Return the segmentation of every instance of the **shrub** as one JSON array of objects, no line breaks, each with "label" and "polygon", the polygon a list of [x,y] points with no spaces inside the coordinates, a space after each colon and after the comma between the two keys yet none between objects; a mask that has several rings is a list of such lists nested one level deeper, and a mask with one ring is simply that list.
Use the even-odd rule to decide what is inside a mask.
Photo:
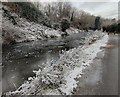
[{"label": "shrub", "polygon": [[120,23],[116,24],[113,24],[108,26],[106,29],[107,32],[115,32],[120,33]]},{"label": "shrub", "polygon": [[41,22],[42,24],[46,26],[51,28],[51,22],[49,18],[47,17],[45,17]]},{"label": "shrub", "polygon": [[67,18],[63,18],[61,21],[61,28],[63,32],[66,32],[66,29],[70,28],[70,22]]},{"label": "shrub", "polygon": [[59,23],[54,23],[53,25],[53,29],[57,30],[57,29],[61,28],[60,27]]},{"label": "shrub", "polygon": [[120,33],[120,22],[117,26],[117,32]]}]

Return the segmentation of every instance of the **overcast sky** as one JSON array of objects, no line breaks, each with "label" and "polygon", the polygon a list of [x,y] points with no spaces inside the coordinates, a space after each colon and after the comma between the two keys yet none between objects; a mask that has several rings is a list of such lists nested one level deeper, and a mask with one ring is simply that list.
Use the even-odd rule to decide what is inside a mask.
[{"label": "overcast sky", "polygon": [[72,2],[72,4],[73,6],[79,8],[77,9],[81,9],[87,12],[97,16],[98,15],[105,18],[114,18],[118,19],[118,3],[120,0],[40,0],[38,1],[47,2],[52,2],[61,1],[62,2],[63,1]]},{"label": "overcast sky", "polygon": [[78,7],[76,8],[81,9],[94,15],[98,15],[103,17],[106,18],[116,18],[117,20],[118,16],[118,2],[78,2],[80,3],[76,2],[72,2],[73,6]]},{"label": "overcast sky", "polygon": [[[73,6],[79,8],[77,9],[81,9],[89,13],[97,16],[98,15],[105,18],[114,18],[118,19],[118,7],[118,3],[120,0],[31,0],[29,1],[33,1],[36,2],[34,1],[38,2],[36,1],[43,2],[54,2],[59,1],[63,2],[61,1],[71,2]],[[119,4],[119,12],[120,10],[120,2]],[[25,1],[23,0],[18,0],[21,1]],[[120,18],[120,17],[119,15],[119,20]],[[5,0],[1,0],[3,1]],[[9,0],[11,1],[13,0]],[[119,13],[120,14],[120,11]]]},{"label": "overcast sky", "polygon": [[[38,1],[45,2],[54,2],[59,1],[63,2],[61,1],[71,2],[73,6],[79,8],[77,9],[81,9],[89,13],[94,15],[103,17],[104,18],[114,18],[118,19],[118,3],[120,0],[40,0]],[[120,3],[119,6],[120,8]],[[120,15],[119,18],[120,20]]]}]

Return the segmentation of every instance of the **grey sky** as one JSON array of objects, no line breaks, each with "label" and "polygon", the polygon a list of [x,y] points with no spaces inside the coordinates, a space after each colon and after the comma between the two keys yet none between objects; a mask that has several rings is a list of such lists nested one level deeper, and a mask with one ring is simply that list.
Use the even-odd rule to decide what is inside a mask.
[{"label": "grey sky", "polygon": [[118,2],[72,2],[73,6],[78,7],[76,8],[81,9],[85,11],[94,15],[98,15],[103,17],[106,18],[114,18],[118,19]]},{"label": "grey sky", "polygon": [[[41,2],[55,2],[59,1],[64,2],[62,1],[67,2],[71,2],[73,6],[79,8],[77,9],[81,9],[89,13],[97,16],[98,15],[104,18],[114,18],[118,19],[118,3],[120,0],[39,0]],[[36,1],[37,1],[37,0],[33,0]]]},{"label": "grey sky", "polygon": [[[120,0],[31,0],[29,1],[33,1],[36,2],[34,1],[45,2],[55,2],[59,1],[63,2],[61,1],[71,2],[73,6],[78,8],[79,9],[85,10],[84,11],[97,16],[98,15],[105,18],[114,18],[118,19],[118,3]],[[6,1],[4,0],[0,0],[1,1]],[[119,6],[120,8],[120,3]],[[119,18],[120,20],[120,15]]]}]

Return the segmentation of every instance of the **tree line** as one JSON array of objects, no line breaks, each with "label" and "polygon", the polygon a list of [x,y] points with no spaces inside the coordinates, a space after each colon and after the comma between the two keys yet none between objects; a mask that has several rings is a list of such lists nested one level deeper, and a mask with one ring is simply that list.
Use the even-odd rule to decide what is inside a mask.
[{"label": "tree line", "polygon": [[103,32],[106,31],[106,32],[115,33],[120,33],[120,23],[115,23],[111,25],[106,26],[108,27],[103,26]]},{"label": "tree line", "polygon": [[108,27],[104,26],[102,26],[102,22],[106,19],[101,18],[100,16],[96,16],[92,15],[91,14],[72,6],[73,5],[69,2],[58,2],[46,3],[42,4],[41,2],[27,2],[30,0],[26,0],[26,2],[14,2],[2,3],[8,6],[21,17],[23,17],[30,21],[36,22],[52,28],[57,29],[61,27],[63,32],[64,31],[71,26],[79,29],[84,30],[90,29],[94,30],[98,29],[99,30],[103,27],[103,29],[115,29],[119,28],[119,26],[113,27],[112,25]]}]

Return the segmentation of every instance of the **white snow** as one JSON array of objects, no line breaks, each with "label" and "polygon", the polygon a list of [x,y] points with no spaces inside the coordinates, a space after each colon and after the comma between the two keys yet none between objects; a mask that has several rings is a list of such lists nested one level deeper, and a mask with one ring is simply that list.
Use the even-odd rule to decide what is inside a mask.
[{"label": "white snow", "polygon": [[[88,32],[88,34],[85,38],[85,45],[81,46],[80,46],[77,48],[70,49],[69,51],[66,51],[62,54],[61,54],[59,59],[58,59],[54,64],[52,60],[49,60],[45,63],[43,63],[41,68],[37,71],[32,71],[37,75],[33,77],[29,77],[27,81],[20,86],[16,91],[5,93],[8,95],[53,95],[57,95],[64,94],[68,95],[72,94],[73,90],[73,89],[77,87],[77,81],[74,79],[81,77],[83,73],[82,72],[85,68],[91,64],[93,60],[97,55],[98,52],[103,51],[99,48],[102,46],[106,45],[108,38],[108,36],[104,33],[98,31],[94,31],[92,35]],[[35,41],[35,40],[48,38],[61,37],[61,31],[52,29],[42,25],[32,22],[28,22],[26,19],[20,18],[15,14],[13,13],[14,16],[16,16],[18,25],[13,25],[7,18],[3,17],[2,26],[3,30],[6,32],[4,36],[3,41],[4,42],[5,40],[9,42],[11,40],[15,40],[16,42],[31,41]],[[67,33],[70,35],[74,33],[79,33],[80,31],[79,29],[69,28],[68,30],[67,28]]]},{"label": "white snow", "polygon": [[61,32],[59,30],[47,29],[46,31],[45,29],[45,33],[48,37],[52,36],[57,37],[61,37]]},{"label": "white snow", "polygon": [[[86,66],[87,66],[91,65],[89,64],[92,63],[93,59],[96,57],[97,53],[101,51],[100,47],[103,46],[105,46],[107,42],[108,38],[108,36],[106,35],[100,40],[99,40],[95,43],[89,46],[86,46],[82,48],[82,52],[85,52],[82,54],[81,61],[82,61],[86,62],[78,65],[82,65],[80,66],[75,67],[72,71],[70,71],[68,75],[66,75],[65,79],[67,83],[61,87],[60,88],[62,92],[68,94],[66,95],[70,95],[73,90],[73,88],[76,88],[77,86],[77,81],[74,79],[77,78],[78,75],[82,74],[82,70],[86,68]],[[77,49],[81,50],[81,48],[79,48]],[[79,77],[81,77],[80,75]]]},{"label": "white snow", "polygon": [[[2,37],[3,43],[8,44],[13,40],[15,40],[15,42],[27,42],[31,41],[42,40],[48,38],[62,37],[61,36],[61,34],[65,32],[61,32],[60,29],[56,30],[55,30],[52,28],[47,27],[41,24],[38,24],[34,22],[29,22],[25,19],[24,18],[20,18],[17,14],[13,13],[10,13],[17,18],[14,19],[17,21],[17,25],[13,25],[10,20],[6,17],[2,17],[2,27],[4,35],[3,39]],[[73,28],[71,28],[67,30],[67,33],[70,34],[74,33],[78,33],[80,30]]]},{"label": "white snow", "polygon": [[5,36],[4,36],[5,38],[3,38],[3,41],[7,40],[6,37],[8,37],[8,33],[9,34],[11,35],[9,36],[17,42],[32,41],[44,39],[53,37],[59,37],[61,36],[60,31],[52,29],[53,28],[49,28],[45,26],[35,23],[31,22],[26,22],[28,21],[22,18],[20,18],[18,22],[17,21],[18,25],[14,25],[11,23],[10,22],[10,21],[3,17],[3,20],[2,27],[5,32]]},{"label": "white snow", "polygon": [[[71,50],[67,51],[60,55],[60,59],[58,60],[54,63],[51,63],[53,62],[49,60],[45,63],[43,65],[44,68],[33,72],[37,75],[35,77],[29,78],[27,79],[30,80],[26,82],[20,86],[17,90],[12,92],[8,92],[7,95],[17,95],[15,94],[24,95],[29,95],[33,94],[38,95],[56,95],[65,94],[69,95],[72,94],[73,89],[77,87],[77,81],[74,79],[81,77],[83,69],[84,69],[91,64],[94,58],[96,57],[98,52],[103,51],[99,48],[102,46],[106,45],[107,41],[108,41],[108,37],[106,34],[98,32],[94,32],[94,34],[88,37],[87,37],[85,45],[81,47],[81,46],[77,48],[69,49]],[[89,45],[90,40],[96,38],[94,39],[98,41],[96,41],[92,44]]]},{"label": "white snow", "polygon": [[69,35],[77,33],[80,33],[81,31],[81,30],[74,28],[70,27],[70,28],[65,31],[69,34]]}]

